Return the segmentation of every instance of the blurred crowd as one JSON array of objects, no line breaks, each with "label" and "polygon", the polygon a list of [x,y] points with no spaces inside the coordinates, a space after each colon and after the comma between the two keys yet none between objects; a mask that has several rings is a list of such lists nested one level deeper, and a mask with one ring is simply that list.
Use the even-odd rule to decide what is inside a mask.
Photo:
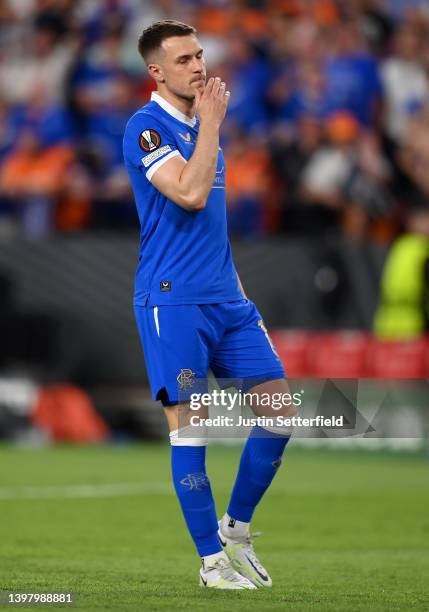
[{"label": "blurred crowd", "polygon": [[21,230],[30,235],[42,235],[50,232],[108,228],[123,230],[138,226],[127,175],[122,163],[122,135],[129,116],[149,99],[153,85],[135,48],[139,34],[149,23],[171,17],[195,25],[204,48],[209,73],[222,76],[232,93],[228,115],[223,128],[223,145],[227,162],[227,193],[231,234],[245,237],[290,232],[307,235],[341,231],[355,237],[388,241],[411,226],[429,235],[429,1],[423,0],[2,0],[0,7],[0,236]]}]

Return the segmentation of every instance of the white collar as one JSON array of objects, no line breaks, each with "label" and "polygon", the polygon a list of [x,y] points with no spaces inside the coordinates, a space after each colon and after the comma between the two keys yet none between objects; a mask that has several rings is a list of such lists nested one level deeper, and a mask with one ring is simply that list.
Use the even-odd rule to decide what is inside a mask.
[{"label": "white collar", "polygon": [[175,118],[184,123],[192,127],[194,127],[196,123],[196,116],[191,118],[187,116],[176,108],[166,100],[157,92],[153,91],[151,95],[151,100],[156,102],[160,106],[168,113]]}]

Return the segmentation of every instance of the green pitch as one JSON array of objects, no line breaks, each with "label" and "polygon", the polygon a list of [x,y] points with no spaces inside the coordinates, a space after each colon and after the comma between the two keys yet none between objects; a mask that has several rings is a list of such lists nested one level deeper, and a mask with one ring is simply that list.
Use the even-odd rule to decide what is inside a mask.
[{"label": "green pitch", "polygon": [[[73,591],[77,610],[135,610],[244,611],[293,610],[308,611],[429,610],[429,464],[423,456],[304,450],[289,448],[276,480],[254,518],[254,529],[264,533],[256,542],[258,554],[273,576],[274,588],[249,592],[218,592],[198,588],[199,561],[190,542],[169,483],[169,447],[145,444],[141,446],[93,448],[59,448],[34,450],[0,447],[0,589],[30,592]],[[224,511],[239,456],[239,448],[210,447],[208,465],[219,513]]]}]

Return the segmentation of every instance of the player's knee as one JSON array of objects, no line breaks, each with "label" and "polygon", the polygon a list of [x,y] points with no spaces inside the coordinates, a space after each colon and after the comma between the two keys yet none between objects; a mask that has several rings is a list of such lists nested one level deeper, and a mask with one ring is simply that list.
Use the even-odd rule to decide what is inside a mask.
[{"label": "player's knee", "polygon": [[192,410],[187,402],[186,404],[177,404],[173,406],[164,406],[164,410],[170,431],[181,430],[190,427],[196,430],[205,428],[198,424],[208,417],[208,412],[206,407],[201,407],[198,411]]},{"label": "player's knee", "polygon": [[252,388],[249,395],[251,399],[250,403],[253,411],[257,416],[291,418],[298,415],[297,409],[294,403],[294,396],[291,392],[287,380],[283,379],[278,379],[266,381]]}]

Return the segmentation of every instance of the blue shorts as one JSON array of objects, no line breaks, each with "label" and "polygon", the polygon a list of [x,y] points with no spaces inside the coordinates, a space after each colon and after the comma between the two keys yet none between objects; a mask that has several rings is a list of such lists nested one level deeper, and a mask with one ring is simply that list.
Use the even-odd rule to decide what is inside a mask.
[{"label": "blue shorts", "polygon": [[272,344],[261,316],[251,300],[243,299],[238,301],[217,304],[185,305],[135,306],[135,314],[144,352],[147,371],[151,387],[153,399],[162,399],[164,404],[186,401],[193,392],[205,392],[204,387],[210,369],[217,379],[233,379],[236,387],[246,390],[264,381],[286,377],[283,366]]}]

